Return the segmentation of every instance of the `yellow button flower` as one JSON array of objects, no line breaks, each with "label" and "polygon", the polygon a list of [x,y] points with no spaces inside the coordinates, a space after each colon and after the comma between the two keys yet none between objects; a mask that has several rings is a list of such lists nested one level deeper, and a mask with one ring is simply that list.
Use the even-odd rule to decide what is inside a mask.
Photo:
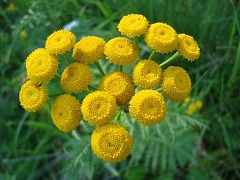
[{"label": "yellow button flower", "polygon": [[191,89],[191,80],[188,74],[183,68],[175,66],[169,66],[163,73],[162,88],[164,93],[167,97],[169,99],[172,101],[177,102],[181,101],[188,97],[190,93]]},{"label": "yellow button flower", "polygon": [[95,36],[89,36],[82,38],[80,41],[75,44],[73,51],[73,58],[82,63],[84,63],[86,64],[95,62],[104,57],[104,47],[106,43],[103,38],[102,38]]},{"label": "yellow button flower", "polygon": [[109,61],[115,64],[122,65],[129,65],[133,64],[138,55],[137,48],[135,44],[130,40],[126,38],[121,37],[117,37],[110,40],[106,43],[104,52],[108,61]]},{"label": "yellow button flower", "polygon": [[191,36],[184,34],[178,34],[179,43],[178,44],[177,49],[180,54],[181,55],[185,58],[189,60],[189,61],[193,61],[199,58],[200,54],[200,49],[197,43],[192,36]]},{"label": "yellow button flower", "polygon": [[71,64],[67,67],[65,69],[62,74],[61,79],[61,85],[64,91],[68,93],[75,93],[80,92],[84,90],[91,84],[92,80],[92,74],[90,69],[89,66],[81,63],[76,62],[72,64]]},{"label": "yellow button flower", "polygon": [[134,90],[134,86],[133,86],[131,77],[126,73],[122,72],[114,71],[116,72],[112,72],[104,76],[101,80],[98,86],[98,90],[103,91],[107,91],[116,98],[116,101],[118,105],[125,105],[131,98],[135,93]]},{"label": "yellow button flower", "polygon": [[57,72],[59,62],[57,56],[51,54],[43,48],[39,48],[35,50],[27,57],[26,62],[26,66],[27,74],[28,78],[35,82],[47,82],[54,78]]},{"label": "yellow button flower", "polygon": [[132,116],[139,122],[147,126],[159,123],[160,122],[165,118],[166,114],[166,104],[162,95],[158,92],[154,90],[142,90],[138,92],[132,97],[132,98],[130,102],[129,111]]},{"label": "yellow button flower", "polygon": [[43,85],[38,84],[33,82],[30,80],[28,80],[21,88],[19,94],[19,100],[21,105],[25,110],[30,112],[34,112],[43,108],[46,104],[48,99],[47,88]]},{"label": "yellow button flower", "polygon": [[149,47],[157,52],[162,53],[168,53],[176,49],[176,48],[178,44],[178,37],[176,31],[170,26],[164,23],[162,23],[158,22],[160,23],[155,23],[150,25],[144,39],[146,43]]},{"label": "yellow button flower", "polygon": [[145,34],[147,31],[149,24],[148,20],[143,15],[137,14],[128,14],[130,15],[123,16],[118,25],[118,29],[122,34],[127,36],[131,38]]},{"label": "yellow button flower", "polygon": [[133,80],[136,85],[141,88],[148,89],[152,88],[158,85],[160,85],[160,82],[162,78],[162,70],[161,68],[155,61],[151,60],[142,60],[140,61],[139,61],[135,67],[134,67],[132,75],[133,76]]},{"label": "yellow button flower", "polygon": [[129,155],[132,148],[132,145],[133,141],[131,136],[128,132],[123,126],[111,123],[108,124],[103,126],[98,127],[94,130],[92,135],[91,138],[91,145],[92,149],[96,156],[105,161],[110,162],[119,162],[123,160]]},{"label": "yellow button flower", "polygon": [[59,30],[54,32],[49,36],[48,37],[46,41],[45,46],[45,47],[50,53],[58,55],[58,54],[62,54],[68,51],[74,47],[76,40],[76,36],[72,33],[70,31],[64,30]]},{"label": "yellow button flower", "polygon": [[84,119],[90,123],[91,125],[100,126],[105,124],[111,121],[115,114],[117,109],[117,106],[115,97],[111,95],[107,92],[103,91],[94,91],[96,92],[89,93],[84,99],[82,103],[82,107],[81,108]]},{"label": "yellow button flower", "polygon": [[57,97],[53,102],[51,108],[51,115],[53,122],[58,129],[64,132],[70,132],[76,128],[80,123],[82,115],[81,110],[81,105],[77,99],[75,97],[68,94],[64,94]]}]

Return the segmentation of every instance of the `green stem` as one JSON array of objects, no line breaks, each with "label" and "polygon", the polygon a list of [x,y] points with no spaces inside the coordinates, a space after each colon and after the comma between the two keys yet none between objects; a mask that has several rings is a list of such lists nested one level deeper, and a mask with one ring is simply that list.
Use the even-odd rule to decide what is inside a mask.
[{"label": "green stem", "polygon": [[98,89],[94,86],[91,85],[87,86],[92,88],[92,89],[96,90]]},{"label": "green stem", "polygon": [[157,90],[156,88],[156,91],[161,92],[162,90],[162,88],[158,88]]},{"label": "green stem", "polygon": [[61,78],[62,77],[58,74],[56,74],[55,77],[60,80]]},{"label": "green stem", "polygon": [[98,61],[94,63],[102,75],[103,76],[105,76],[105,74],[103,70]]},{"label": "green stem", "polygon": [[177,58],[181,56],[180,55],[178,51],[176,53],[169,58],[159,65],[160,66],[162,67],[163,66]]},{"label": "green stem", "polygon": [[140,50],[138,38],[136,35],[134,38],[134,42],[137,47],[138,55],[139,60],[143,59],[142,58],[140,52]]},{"label": "green stem", "polygon": [[94,91],[92,91],[87,88],[88,89],[83,90],[88,93],[92,93]]},{"label": "green stem", "polygon": [[119,71],[121,71],[122,73],[123,69],[123,65],[119,65]]},{"label": "green stem", "polygon": [[59,92],[57,93],[53,93],[48,95],[49,97],[53,97],[58,96],[66,93],[64,92]]},{"label": "green stem", "polygon": [[121,115],[122,109],[119,109],[118,114],[117,112],[116,124],[120,124],[121,122]]},{"label": "green stem", "polygon": [[64,57],[68,65],[72,64],[71,63],[69,58],[67,54],[67,52],[63,54]]},{"label": "green stem", "polygon": [[153,49],[148,59],[149,60],[151,60],[155,54],[157,52],[154,50]]}]

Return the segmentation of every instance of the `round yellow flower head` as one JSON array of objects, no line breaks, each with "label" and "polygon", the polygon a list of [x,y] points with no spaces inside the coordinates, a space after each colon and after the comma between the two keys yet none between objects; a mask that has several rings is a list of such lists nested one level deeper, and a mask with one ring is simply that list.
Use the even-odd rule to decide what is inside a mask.
[{"label": "round yellow flower head", "polygon": [[118,29],[122,34],[127,36],[131,38],[145,34],[147,31],[149,24],[148,20],[143,15],[137,14],[128,14],[130,15],[123,16],[118,25]]},{"label": "round yellow flower head", "polygon": [[146,126],[152,125],[161,122],[165,118],[166,114],[166,102],[164,101],[164,97],[158,92],[154,90],[142,90],[138,92],[132,97],[132,98],[130,102],[129,111],[132,116],[138,121]]},{"label": "round yellow flower head", "polygon": [[109,61],[115,64],[122,65],[129,65],[133,64],[138,55],[137,48],[135,44],[130,40],[126,38],[121,37],[117,37],[108,41],[105,46],[104,53]]},{"label": "round yellow flower head", "polygon": [[116,112],[117,108],[116,100],[114,96],[110,95],[108,92],[102,91],[94,91],[96,92],[89,93],[83,100],[81,109],[84,119],[90,123],[92,125],[100,126],[105,124],[109,122],[114,116]]},{"label": "round yellow flower head", "polygon": [[102,38],[95,36],[89,36],[82,38],[80,41],[75,44],[73,51],[73,58],[82,63],[84,63],[86,64],[95,62],[100,59],[104,57],[104,49],[106,42]]},{"label": "round yellow flower head", "polygon": [[197,43],[192,36],[191,36],[184,34],[178,34],[179,43],[178,44],[177,49],[180,54],[181,55],[185,58],[189,60],[189,61],[193,61],[199,58],[200,54],[200,49]]},{"label": "round yellow flower head", "polygon": [[39,48],[35,50],[27,57],[26,62],[26,66],[27,74],[28,78],[37,83],[46,82],[50,81],[56,75],[58,68],[59,61],[58,60],[57,56],[51,54],[43,48]]},{"label": "round yellow flower head", "polygon": [[132,85],[132,80],[130,76],[127,73],[115,71],[116,72],[112,72],[104,76],[101,80],[98,86],[98,90],[103,91],[107,91],[116,98],[116,101],[118,105],[125,105],[131,98],[135,93],[133,83]]},{"label": "round yellow flower head", "polygon": [[43,85],[38,84],[33,82],[30,80],[28,80],[21,88],[19,94],[19,100],[21,105],[25,110],[30,112],[34,112],[43,108],[46,104],[48,99],[47,88]]},{"label": "round yellow flower head", "polygon": [[76,40],[76,36],[72,33],[70,31],[64,30],[59,30],[54,32],[49,36],[48,37],[46,41],[45,46],[45,47],[50,53],[58,55],[58,54],[62,54],[68,51],[74,47]]},{"label": "round yellow flower head", "polygon": [[59,96],[53,101],[51,108],[51,115],[53,122],[58,129],[64,132],[70,132],[76,128],[80,123],[82,115],[81,110],[81,105],[80,103],[75,97],[68,94],[64,94]]},{"label": "round yellow flower head", "polygon": [[190,93],[191,89],[191,80],[187,72],[181,67],[173,66],[169,66],[163,73],[162,88],[164,93],[167,97],[169,99],[172,101],[177,102],[181,101],[188,97]]},{"label": "round yellow flower head", "polygon": [[129,155],[132,148],[132,145],[133,141],[131,136],[128,132],[123,126],[112,123],[110,123],[103,126],[98,127],[94,130],[92,135],[91,138],[91,145],[92,149],[96,156],[105,161],[110,162],[119,162],[123,160]]},{"label": "round yellow flower head", "polygon": [[133,80],[136,85],[141,88],[148,89],[152,88],[158,85],[160,85],[160,82],[162,78],[162,70],[161,68],[155,61],[151,60],[140,60],[136,65],[133,70],[132,77],[133,75]]},{"label": "round yellow flower head", "polygon": [[164,23],[155,23],[150,25],[144,39],[146,43],[149,47],[157,52],[162,53],[168,53],[176,49],[176,48],[178,44],[178,37],[176,31],[170,26]]},{"label": "round yellow flower head", "polygon": [[83,91],[85,89],[91,84],[92,80],[92,74],[90,69],[89,66],[81,63],[75,62],[66,67],[63,72],[61,78],[61,85],[64,91],[68,93],[75,93]]},{"label": "round yellow flower head", "polygon": [[187,114],[191,115],[195,112],[197,111],[197,107],[196,107],[195,103],[193,103],[189,105],[187,110]]},{"label": "round yellow flower head", "polygon": [[197,100],[195,103],[196,107],[199,109],[201,109],[203,105],[202,101],[201,100]]}]

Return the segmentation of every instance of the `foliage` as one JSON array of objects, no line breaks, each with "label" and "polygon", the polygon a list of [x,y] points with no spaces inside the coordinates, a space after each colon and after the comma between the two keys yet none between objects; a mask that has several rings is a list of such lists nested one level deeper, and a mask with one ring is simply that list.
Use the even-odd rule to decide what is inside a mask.
[{"label": "foliage", "polygon": [[[107,179],[143,179],[147,177],[153,179],[206,179],[240,179],[239,154],[240,147],[239,140],[240,130],[239,107],[240,100],[239,91],[240,45],[239,41],[240,33],[239,17],[240,9],[240,3],[236,0],[212,0],[201,2],[194,0],[175,1],[147,0],[124,0],[120,1],[112,0],[68,0],[64,1],[16,0],[13,4],[20,9],[16,11],[8,11],[10,1],[1,1],[0,12],[0,50],[1,54],[0,65],[0,137],[2,141],[0,149],[0,179],[94,179],[98,178]],[[140,13],[147,17],[150,23],[160,21],[166,22],[174,27],[177,32],[192,35],[200,45],[201,55],[198,61],[191,63],[181,58],[174,62],[186,68],[195,83],[190,97],[203,101],[203,108],[190,117],[186,112],[186,108],[181,103],[175,104],[168,102],[169,112],[165,121],[155,126],[148,128],[138,124],[133,120],[129,120],[128,113],[124,114],[123,118],[135,140],[132,152],[128,159],[120,163],[105,163],[93,155],[89,143],[89,138],[93,129],[82,122],[79,128],[71,133],[65,134],[57,130],[52,123],[49,114],[50,110],[49,106],[34,114],[25,112],[18,103],[18,93],[25,76],[25,60],[28,54],[38,47],[43,47],[47,36],[55,30],[61,29],[64,25],[73,20],[77,20],[79,24],[71,29],[79,38],[86,35],[98,35],[107,40],[118,35],[116,27],[121,17],[130,13]],[[100,62],[104,69],[109,71],[114,69],[114,66]],[[143,57],[148,56],[149,50],[141,43]],[[160,62],[168,56],[158,55],[153,58]],[[27,37],[21,36],[22,29],[27,32]],[[54,93],[57,87],[49,87]],[[97,74],[95,78],[100,78]]]}]

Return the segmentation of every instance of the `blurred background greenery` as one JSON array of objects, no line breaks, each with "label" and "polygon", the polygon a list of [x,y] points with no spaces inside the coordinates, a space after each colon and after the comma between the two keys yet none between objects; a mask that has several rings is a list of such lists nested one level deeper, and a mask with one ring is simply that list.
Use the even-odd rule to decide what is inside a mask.
[{"label": "blurred background greenery", "polygon": [[[0,6],[0,109],[0,179],[140,179],[240,179],[240,87],[240,24],[240,0],[210,0],[206,1],[190,0],[175,1],[153,0],[54,0],[50,1],[34,0],[0,0]],[[201,49],[201,55],[199,59],[192,63],[180,58],[171,64],[184,67],[189,73],[194,85],[189,102],[176,104],[168,102],[169,109],[166,121],[154,127],[145,128],[129,118],[128,114],[123,115],[125,119],[129,119],[126,124],[134,139],[134,146],[129,158],[120,163],[105,163],[93,155],[89,143],[89,139],[93,128],[82,122],[80,127],[72,133],[62,133],[54,127],[49,114],[50,110],[50,104],[37,113],[27,113],[19,106],[18,93],[26,75],[25,60],[29,53],[39,47],[44,47],[47,36],[56,30],[62,29],[66,25],[75,20],[75,26],[71,27],[71,31],[77,36],[77,40],[86,35],[97,35],[107,40],[120,35],[116,27],[122,16],[130,13],[136,13],[143,14],[151,23],[158,22],[164,22],[170,25],[179,33],[185,33],[194,37]],[[197,99],[203,103],[202,108],[191,114],[188,109]],[[142,53],[147,56],[149,51],[143,43],[139,45],[144,49]],[[161,61],[167,56],[158,55],[153,58],[157,61]],[[112,69],[111,65],[102,63],[106,71]]]}]

